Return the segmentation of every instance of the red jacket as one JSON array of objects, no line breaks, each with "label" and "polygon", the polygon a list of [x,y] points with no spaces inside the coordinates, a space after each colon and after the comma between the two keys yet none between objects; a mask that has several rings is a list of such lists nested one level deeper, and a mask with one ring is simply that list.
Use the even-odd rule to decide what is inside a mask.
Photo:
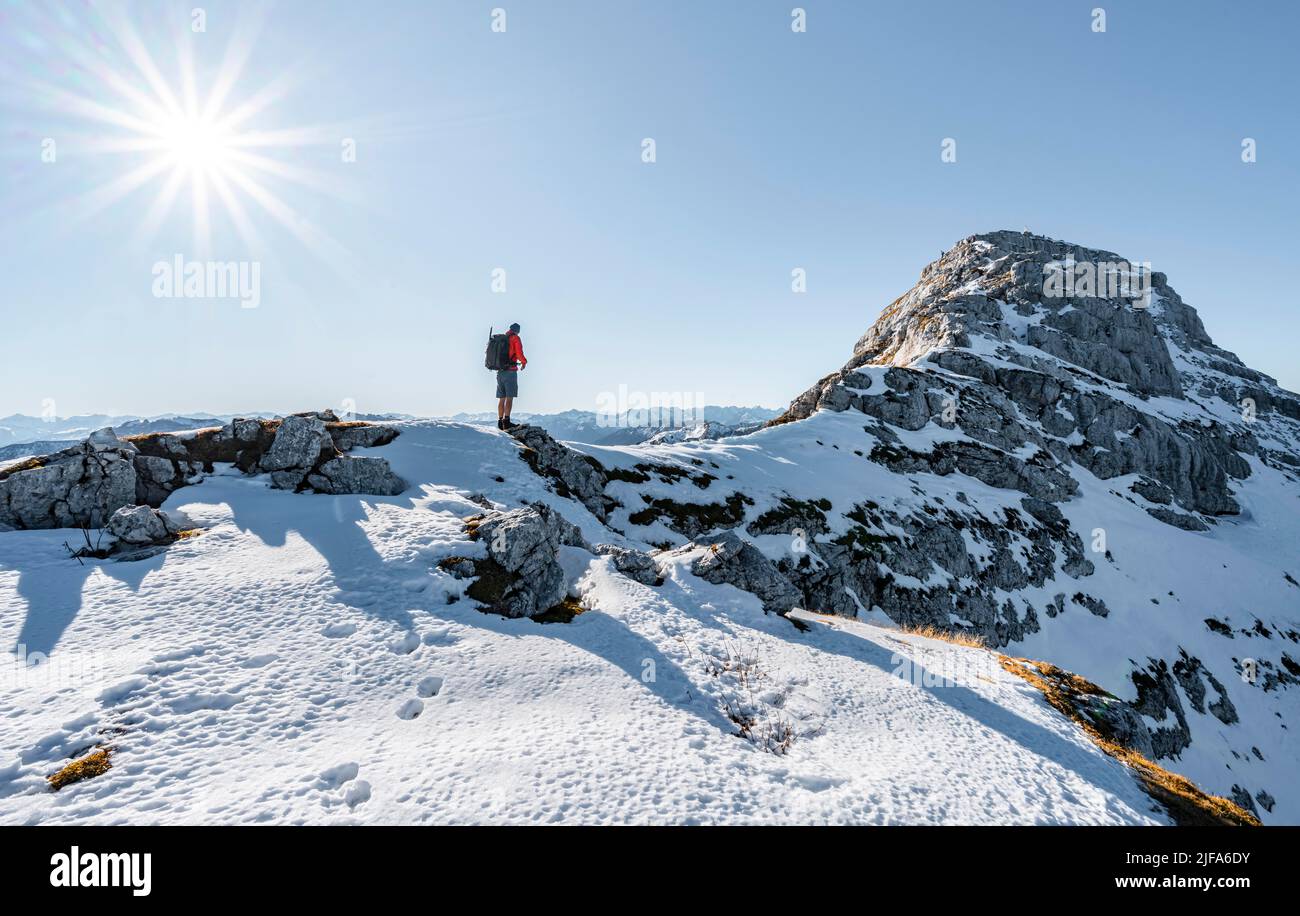
[{"label": "red jacket", "polygon": [[511,363],[510,369],[515,370],[526,367],[527,361],[522,348],[521,338],[514,331],[508,332],[509,349],[508,352],[508,358]]}]

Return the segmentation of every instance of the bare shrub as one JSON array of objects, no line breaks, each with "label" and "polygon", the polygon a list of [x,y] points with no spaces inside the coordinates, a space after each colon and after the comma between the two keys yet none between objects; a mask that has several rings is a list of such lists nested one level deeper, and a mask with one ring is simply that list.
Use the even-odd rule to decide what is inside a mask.
[{"label": "bare shrub", "polygon": [[[785,755],[802,733],[785,708],[793,686],[776,684],[761,662],[756,650],[725,641],[721,655],[705,654],[704,664],[706,672],[718,680],[722,689],[720,701],[722,712],[737,728],[736,735],[751,742],[763,750],[778,755]],[[802,734],[816,734],[821,730],[820,725],[806,729]],[[801,716],[801,724],[808,725],[808,716]]]}]

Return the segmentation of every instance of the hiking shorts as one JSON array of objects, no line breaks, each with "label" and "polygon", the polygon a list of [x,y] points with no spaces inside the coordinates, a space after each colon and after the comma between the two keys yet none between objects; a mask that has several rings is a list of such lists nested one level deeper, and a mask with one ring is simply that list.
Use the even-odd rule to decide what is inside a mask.
[{"label": "hiking shorts", "polygon": [[518,396],[518,371],[511,369],[497,370],[496,398],[513,398]]}]

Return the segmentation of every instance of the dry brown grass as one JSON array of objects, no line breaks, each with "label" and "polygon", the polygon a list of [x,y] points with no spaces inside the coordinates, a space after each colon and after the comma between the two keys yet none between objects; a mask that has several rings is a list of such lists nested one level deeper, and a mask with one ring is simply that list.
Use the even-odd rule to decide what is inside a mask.
[{"label": "dry brown grass", "polygon": [[0,471],[0,480],[6,479],[9,475],[29,470],[37,469],[45,466],[42,457],[32,457],[19,461]]},{"label": "dry brown grass", "polygon": [[987,645],[983,637],[973,633],[960,631],[956,632],[941,630],[931,625],[920,626],[904,625],[898,627],[899,632],[916,636],[944,641],[952,644],[970,648],[986,649]]},{"label": "dry brown grass", "polygon": [[877,322],[886,320],[898,312],[901,307],[902,301],[906,294],[900,296],[891,302],[880,314],[877,319]]},{"label": "dry brown grass", "polygon": [[112,768],[111,757],[114,749],[108,747],[101,747],[91,753],[72,761],[58,771],[46,777],[53,791],[57,791],[68,785],[101,775]]},{"label": "dry brown grass", "polygon": [[887,365],[891,365],[901,348],[901,343],[893,343],[889,345],[882,344],[882,349],[878,350],[868,359],[866,364],[882,366]]},{"label": "dry brown grass", "polygon": [[176,533],[176,540],[182,540],[190,539],[200,535],[203,529],[199,528],[183,529]]},{"label": "dry brown grass", "polygon": [[[130,442],[134,444],[147,443],[158,440],[163,437],[176,437],[179,431],[168,431],[164,432],[151,432],[131,434],[119,437],[123,441]],[[220,431],[223,426],[200,427],[194,430],[184,430],[185,436],[204,434],[212,434]]]},{"label": "dry brown grass", "polygon": [[586,609],[577,599],[567,595],[561,602],[543,613],[532,617],[533,621],[544,624],[553,623],[570,623],[579,615],[583,613]]},{"label": "dry brown grass", "polygon": [[1025,680],[1042,692],[1049,704],[1072,720],[1104,751],[1132,769],[1149,795],[1163,806],[1179,826],[1260,826],[1258,819],[1228,799],[1209,795],[1183,776],[1170,772],[1132,749],[1120,745],[1104,736],[1089,719],[1080,713],[1077,698],[1083,696],[1111,696],[1108,692],[1083,678],[1048,663],[999,655],[999,661],[1005,670]]}]

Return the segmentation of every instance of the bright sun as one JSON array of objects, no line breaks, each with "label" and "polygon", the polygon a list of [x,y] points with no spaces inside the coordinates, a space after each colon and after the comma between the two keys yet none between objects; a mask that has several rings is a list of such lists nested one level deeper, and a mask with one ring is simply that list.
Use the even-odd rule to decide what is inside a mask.
[{"label": "bright sun", "polygon": [[170,119],[161,126],[160,134],[161,144],[165,154],[171,158],[176,166],[200,173],[227,168],[233,160],[235,136],[212,119],[189,115]]},{"label": "bright sun", "polygon": [[67,87],[37,80],[27,85],[30,95],[51,109],[81,122],[80,148],[95,154],[123,154],[121,168],[109,166],[107,179],[71,200],[74,220],[88,220],[121,199],[150,187],[157,191],[141,201],[135,232],[139,241],[150,243],[176,207],[188,205],[193,225],[193,249],[201,254],[216,244],[231,244],[227,235],[232,228],[247,251],[265,249],[263,230],[273,228],[288,232],[329,265],[343,264],[349,254],[332,237],[288,202],[293,190],[334,197],[343,196],[339,173],[305,164],[304,147],[339,145],[343,130],[325,126],[267,127],[265,113],[301,82],[301,75],[288,69],[251,92],[240,93],[241,75],[252,51],[260,13],[234,29],[219,68],[199,70],[193,60],[195,45],[186,25],[159,49],[175,57],[177,72],[168,77],[126,15],[111,4],[90,11],[95,28],[67,29],[60,54],[78,71],[88,76],[85,86]]}]

